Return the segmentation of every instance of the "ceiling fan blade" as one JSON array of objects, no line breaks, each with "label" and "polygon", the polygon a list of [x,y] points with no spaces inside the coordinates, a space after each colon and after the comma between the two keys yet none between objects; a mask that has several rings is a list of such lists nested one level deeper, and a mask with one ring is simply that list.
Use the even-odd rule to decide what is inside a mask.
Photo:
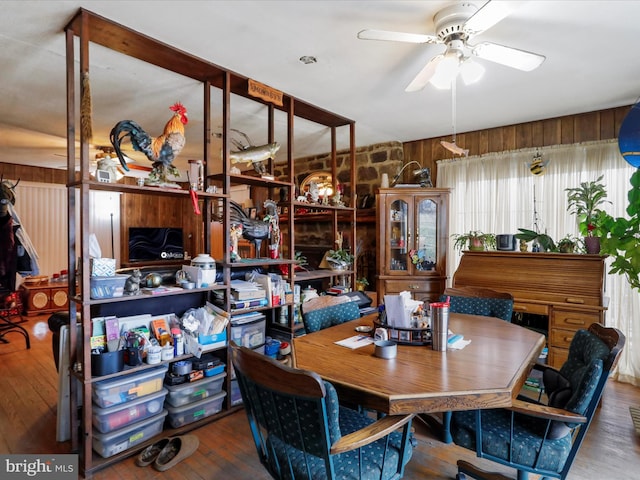
[{"label": "ceiling fan blade", "polygon": [[510,1],[490,0],[464,23],[463,30],[470,36],[478,34],[492,27],[521,6],[526,1]]},{"label": "ceiling fan blade", "polygon": [[368,29],[358,32],[357,36],[359,39],[368,40],[394,41],[419,44],[426,43],[440,43],[440,40],[435,36],[423,34],[419,34],[400,32],[380,30],[372,30]]},{"label": "ceiling fan blade", "polygon": [[432,58],[405,89],[405,92],[415,92],[421,90],[428,84],[430,80],[436,72],[437,67],[444,57],[445,56],[441,54]]},{"label": "ceiling fan blade", "polygon": [[546,58],[545,56],[522,50],[493,43],[489,42],[483,42],[472,47],[472,53],[480,58],[496,63],[524,71],[532,71],[541,65]]}]

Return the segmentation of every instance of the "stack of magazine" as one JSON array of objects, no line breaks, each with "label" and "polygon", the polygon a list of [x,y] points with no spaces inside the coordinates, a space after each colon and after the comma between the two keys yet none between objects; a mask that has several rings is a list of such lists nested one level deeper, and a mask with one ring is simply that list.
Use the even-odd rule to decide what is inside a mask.
[{"label": "stack of magazine", "polygon": [[236,310],[256,307],[267,306],[268,302],[267,294],[266,290],[256,283],[242,280],[231,280],[231,294],[230,305],[232,310]]}]

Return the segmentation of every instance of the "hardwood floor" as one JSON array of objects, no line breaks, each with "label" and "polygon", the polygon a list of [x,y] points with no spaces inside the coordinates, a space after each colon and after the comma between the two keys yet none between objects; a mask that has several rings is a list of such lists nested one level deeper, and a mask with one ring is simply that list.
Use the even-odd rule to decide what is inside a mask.
[{"label": "hardwood floor", "polygon": [[[27,327],[31,335],[32,348],[27,350],[22,336],[16,333],[9,333],[9,344],[0,343],[0,361],[3,367],[3,386],[0,390],[0,453],[69,453],[70,442],[56,442],[57,377],[51,349],[51,336],[46,323],[47,316],[29,318]],[[167,480],[232,479],[262,480],[270,478],[258,461],[243,410],[192,432],[200,438],[200,445],[196,453],[166,472],[157,472],[151,467],[139,468],[134,463],[135,455],[93,475],[95,480],[130,479],[163,479]],[[570,480],[618,478],[628,478],[631,472],[640,470],[640,436],[635,432],[629,411],[629,406],[640,405],[640,389],[627,384],[609,382],[605,391],[603,405],[595,419],[569,476]],[[473,463],[506,473],[511,471],[475,457],[474,453],[453,445],[445,445],[424,425],[416,420],[415,426],[418,445],[406,470],[405,479],[455,479],[457,459],[465,459]]]}]

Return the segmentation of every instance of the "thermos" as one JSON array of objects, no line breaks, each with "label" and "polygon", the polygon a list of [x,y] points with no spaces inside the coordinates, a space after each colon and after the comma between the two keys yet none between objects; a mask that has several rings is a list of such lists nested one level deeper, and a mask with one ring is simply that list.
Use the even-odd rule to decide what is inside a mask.
[{"label": "thermos", "polygon": [[447,349],[448,335],[449,303],[444,302],[430,303],[431,318],[432,349],[438,351],[446,351]]}]

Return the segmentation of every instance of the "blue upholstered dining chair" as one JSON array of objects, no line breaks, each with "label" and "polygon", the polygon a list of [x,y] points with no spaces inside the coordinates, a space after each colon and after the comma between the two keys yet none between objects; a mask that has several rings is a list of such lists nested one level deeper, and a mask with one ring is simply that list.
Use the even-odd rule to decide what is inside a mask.
[{"label": "blue upholstered dining chair", "polygon": [[353,301],[348,301],[331,305],[309,311],[305,311],[305,304],[302,304],[302,317],[306,333],[311,333],[348,321],[356,319],[360,317],[360,311],[357,303]]},{"label": "blue upholstered dining chair", "polygon": [[441,301],[445,301],[448,296],[450,299],[450,313],[462,313],[500,318],[506,321],[511,322],[514,300],[511,294],[504,292],[499,292],[488,288],[472,287],[459,287],[455,288],[447,288],[441,297]]},{"label": "blue upholstered dining chair", "polygon": [[[493,317],[500,318],[506,321],[511,322],[514,300],[511,294],[504,292],[499,292],[491,289],[478,287],[463,287],[451,288],[446,289],[439,299],[442,301],[449,299],[450,305],[449,313],[459,313]],[[453,442],[450,432],[451,411],[442,412],[442,430],[443,442],[449,443]]]},{"label": "blue upholstered dining chair", "polygon": [[[525,397],[518,397],[512,408],[454,412],[451,424],[452,435],[456,444],[475,451],[478,456],[517,469],[517,480],[526,480],[530,471],[544,478],[558,478],[564,480],[567,476],[599,403],[610,372],[615,366],[625,342],[625,337],[619,330],[594,323],[587,329],[578,330],[570,343],[568,359],[558,371],[548,366],[541,365],[545,392],[549,400],[546,405]],[[464,479],[468,475],[477,479],[507,479],[482,470],[467,462],[459,460],[457,480]]]},{"label": "blue upholstered dining chair", "polygon": [[403,475],[405,466],[413,453],[409,437],[413,415],[389,415],[377,420],[339,405],[337,394],[331,383],[324,381],[314,372],[295,369],[282,364],[275,360],[231,342],[231,356],[256,449],[261,462],[274,479],[372,480],[377,479],[400,479]]}]

